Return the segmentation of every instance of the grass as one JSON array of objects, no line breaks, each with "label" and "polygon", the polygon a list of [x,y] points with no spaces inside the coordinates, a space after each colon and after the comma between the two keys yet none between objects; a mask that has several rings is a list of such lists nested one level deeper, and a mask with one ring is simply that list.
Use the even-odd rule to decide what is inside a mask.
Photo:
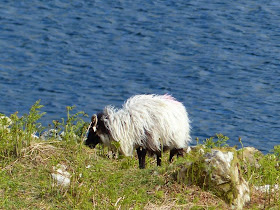
[{"label": "grass", "polygon": [[[169,166],[164,164],[162,168],[155,167],[156,164],[153,158],[148,158],[148,167],[144,170],[139,170],[136,158],[109,159],[101,154],[107,151],[95,151],[78,144],[70,144],[64,141],[58,142],[53,141],[45,143],[39,142],[34,142],[21,153],[21,156],[16,158],[12,161],[1,166],[0,179],[0,188],[2,191],[0,194],[0,205],[5,209],[34,209],[38,208],[51,209],[57,208],[66,209],[89,209],[93,208],[102,209],[127,209],[131,208],[136,209],[142,209],[146,207],[155,207],[164,205],[176,208],[192,206],[202,207],[207,206],[217,207],[225,205],[222,201],[209,193],[203,192],[199,192],[199,188],[195,187],[189,187],[176,183],[170,176]],[[62,164],[66,166],[71,175],[71,185],[67,188],[56,186],[51,176],[53,165]],[[198,197],[207,195],[210,202],[200,202]]]},{"label": "grass", "polygon": [[[14,123],[10,124],[5,117],[0,118],[0,208],[5,209],[125,209],[216,209],[229,209],[228,205],[210,192],[203,190],[196,186],[188,186],[177,182],[173,176],[178,166],[197,157],[187,156],[180,158],[169,165],[167,152],[163,156],[162,167],[156,167],[156,160],[152,157],[147,157],[147,167],[143,170],[138,169],[138,162],[136,157],[124,157],[120,155],[117,159],[107,158],[108,150],[100,146],[93,150],[83,146],[83,139],[88,126],[81,118],[86,113],[80,112],[71,115],[74,107],[67,107],[67,119],[59,121],[53,121],[53,127],[59,131],[65,131],[61,141],[53,140],[41,141],[32,137],[32,133],[43,131],[42,125],[37,122],[45,113],[40,112],[41,106],[39,100],[31,108],[29,114],[19,117],[17,112],[10,117]],[[279,199],[279,191],[270,190],[265,194],[255,190],[253,186],[274,185],[279,184],[279,162],[280,146],[276,146],[272,152],[259,158],[259,167],[249,166],[241,172],[252,187],[252,201],[245,209],[254,209],[276,207],[280,207]],[[58,164],[63,164],[71,175],[69,187],[58,186],[51,175]],[[202,145],[207,149],[214,148],[229,147],[225,142],[229,139],[221,134],[215,136],[205,140]]]}]

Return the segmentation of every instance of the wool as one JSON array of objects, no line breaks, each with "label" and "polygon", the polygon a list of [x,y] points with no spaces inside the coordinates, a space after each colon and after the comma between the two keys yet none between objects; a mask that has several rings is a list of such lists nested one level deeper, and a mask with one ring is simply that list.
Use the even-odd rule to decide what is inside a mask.
[{"label": "wool", "polygon": [[161,147],[163,146],[168,149],[178,148],[186,148],[191,139],[190,134],[190,129],[191,129],[187,111],[182,103],[177,101],[176,99],[169,95],[137,95],[128,99],[119,110],[112,106],[106,106],[103,111],[103,119],[105,126],[109,131],[110,135],[110,140],[116,141],[120,143],[120,148],[124,155],[128,156],[132,156],[135,148],[142,147],[154,152],[161,151]]}]

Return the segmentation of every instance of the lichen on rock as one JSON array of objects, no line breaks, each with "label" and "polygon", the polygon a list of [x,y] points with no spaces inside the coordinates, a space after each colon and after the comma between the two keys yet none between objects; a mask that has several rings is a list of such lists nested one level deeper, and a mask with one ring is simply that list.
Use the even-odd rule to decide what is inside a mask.
[{"label": "lichen on rock", "polygon": [[240,166],[236,150],[232,148],[226,149],[212,149],[199,158],[191,162],[186,163],[177,173],[177,179],[182,182],[189,185],[193,184],[197,185],[206,190],[210,190],[216,195],[224,200],[231,205],[233,209],[242,209],[245,204],[250,200],[250,196],[249,185],[242,176],[240,172]]}]

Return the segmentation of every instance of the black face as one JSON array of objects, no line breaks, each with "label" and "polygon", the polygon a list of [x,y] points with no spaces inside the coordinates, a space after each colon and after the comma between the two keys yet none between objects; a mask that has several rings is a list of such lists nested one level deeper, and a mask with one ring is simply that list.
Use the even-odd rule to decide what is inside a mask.
[{"label": "black face", "polygon": [[93,149],[94,149],[97,144],[102,142],[101,141],[101,140],[99,136],[94,131],[92,127],[90,127],[87,139],[86,138],[85,145],[86,145]]}]

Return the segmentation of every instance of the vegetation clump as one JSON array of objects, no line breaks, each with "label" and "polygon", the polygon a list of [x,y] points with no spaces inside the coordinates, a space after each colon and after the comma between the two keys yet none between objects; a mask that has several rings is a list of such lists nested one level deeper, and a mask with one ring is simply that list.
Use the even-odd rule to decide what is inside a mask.
[{"label": "vegetation clump", "polygon": [[[184,164],[201,158],[203,152],[215,148],[227,150],[234,149],[227,145],[228,137],[218,133],[215,137],[204,140],[203,144],[198,144],[191,152],[169,164],[167,154],[162,155],[164,159],[162,167],[155,167],[155,158],[147,157],[147,168],[142,170],[138,169],[138,163],[136,157],[125,157],[121,155],[114,159],[108,157],[109,150],[100,146],[93,150],[83,145],[89,123],[83,121],[84,112],[79,112],[72,114],[74,107],[67,107],[67,119],[55,120],[50,127],[44,129],[39,119],[46,113],[40,112],[42,106],[38,100],[31,108],[29,113],[21,116],[17,112],[8,117],[3,115],[0,116],[0,206],[4,209],[52,209],[56,208],[69,209],[127,209],[131,208],[142,209],[229,209],[229,205],[212,193],[210,188],[195,186],[195,182],[179,183],[174,176],[175,172]],[[244,209],[275,208],[280,208],[279,197],[279,170],[280,146],[276,146],[272,152],[266,155],[258,155],[256,164],[249,164],[243,159],[242,150],[238,150],[238,156],[241,165],[240,169],[243,176],[250,184],[251,192],[251,202]],[[58,165],[63,165],[70,176],[70,182],[69,186],[58,185],[53,178],[52,174]],[[38,138],[45,129],[55,129],[61,137],[61,141],[55,136],[47,141]],[[199,170],[199,166],[192,169]],[[260,190],[263,185],[265,190]],[[194,180],[200,177],[193,177]]]}]

